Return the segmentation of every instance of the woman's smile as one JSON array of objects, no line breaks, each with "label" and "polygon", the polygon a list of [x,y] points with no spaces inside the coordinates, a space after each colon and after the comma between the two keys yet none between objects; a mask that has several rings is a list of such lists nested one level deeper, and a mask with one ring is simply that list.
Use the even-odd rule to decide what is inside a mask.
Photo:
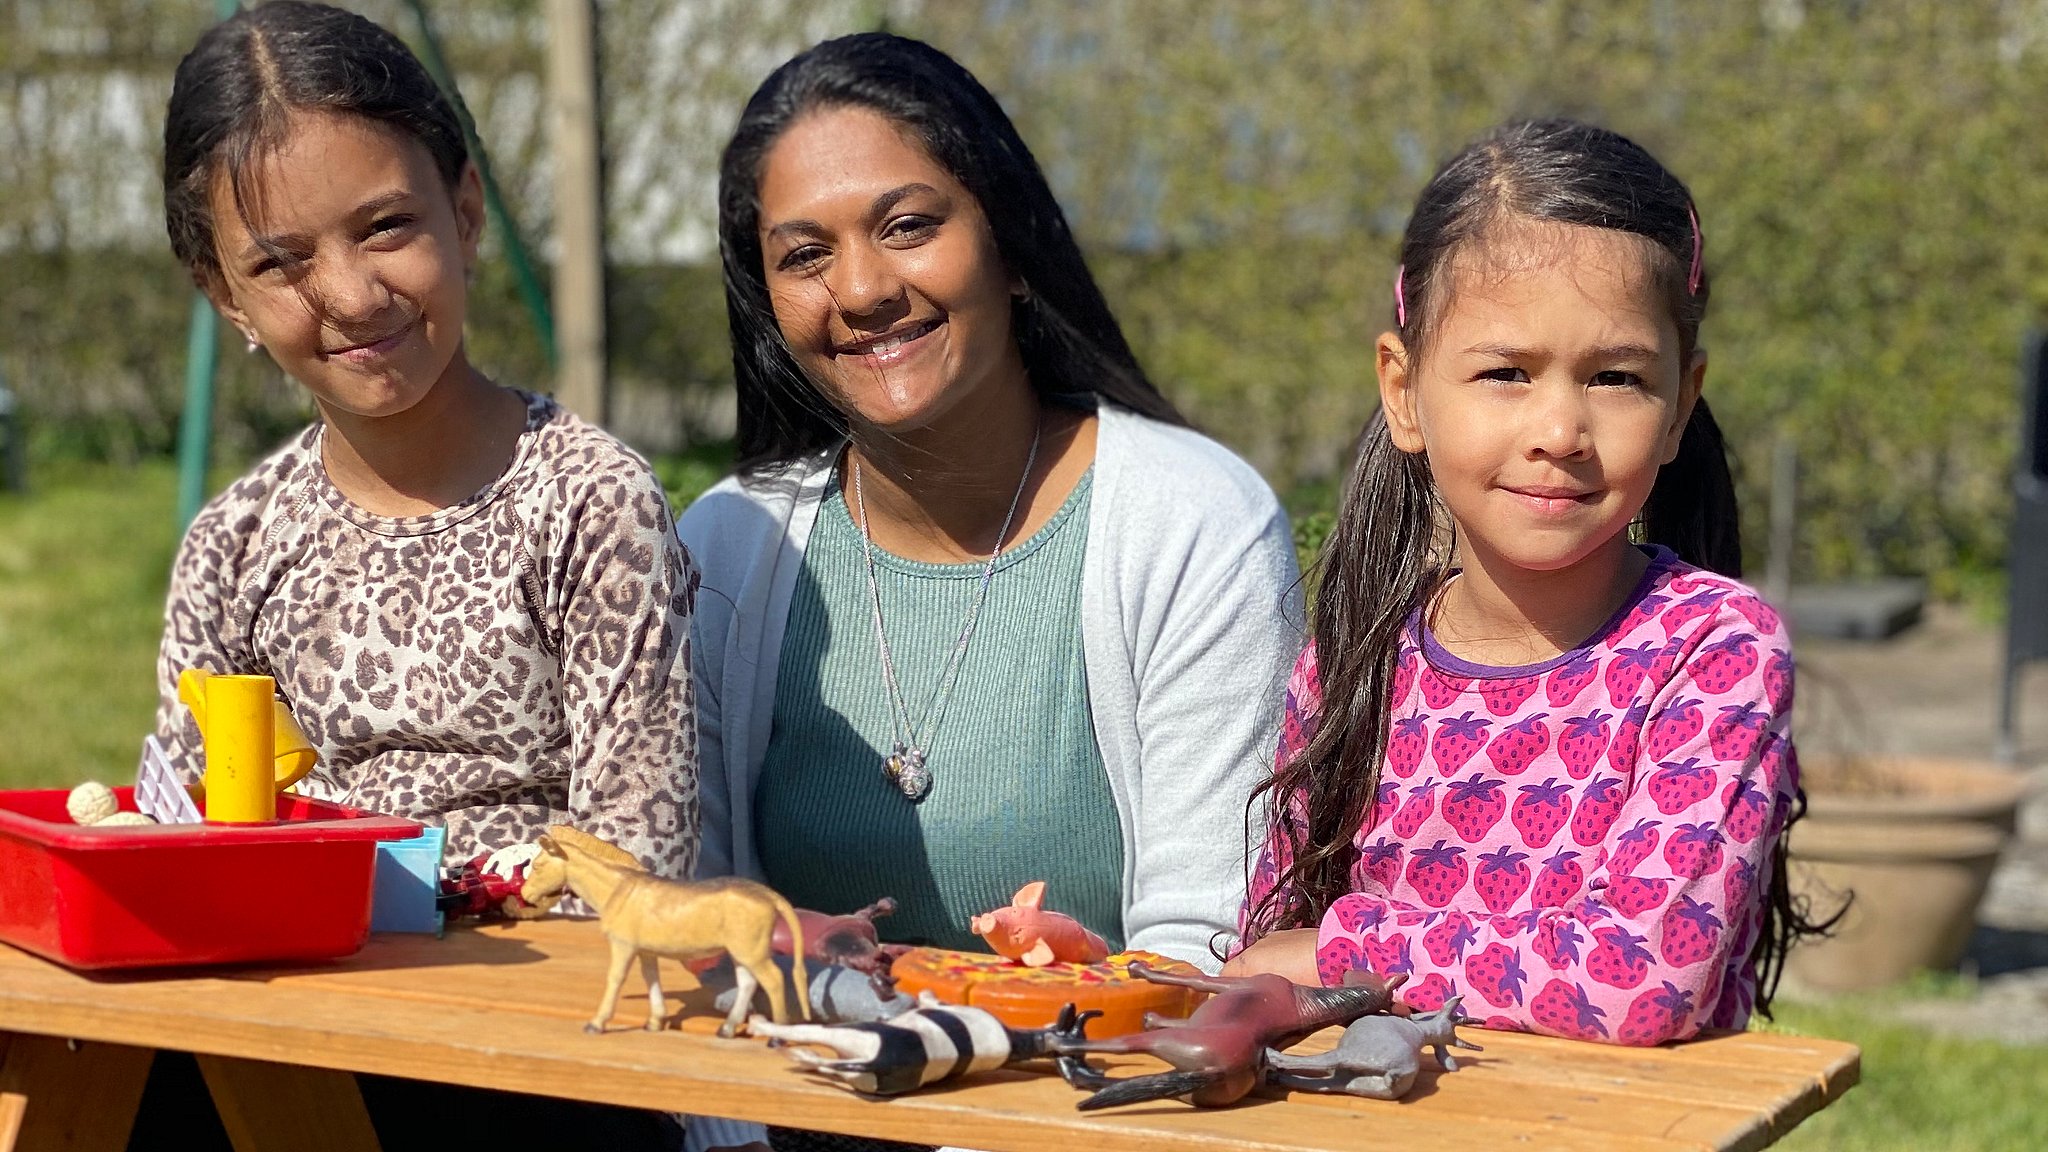
[{"label": "woman's smile", "polygon": [[899,367],[915,359],[927,350],[936,347],[940,342],[929,338],[945,327],[945,317],[935,316],[924,320],[899,324],[883,333],[840,343],[835,348],[835,355],[842,360],[866,364],[876,369]]},{"label": "woman's smile", "polygon": [[1012,329],[1012,316],[1021,287],[1006,268],[981,205],[957,178],[887,117],[865,109],[830,107],[805,113],[786,130],[764,158],[759,189],[763,274],[778,324],[795,362],[836,406],[859,421],[904,435],[956,423],[971,428],[975,412],[993,396],[1029,397],[1030,387]]}]

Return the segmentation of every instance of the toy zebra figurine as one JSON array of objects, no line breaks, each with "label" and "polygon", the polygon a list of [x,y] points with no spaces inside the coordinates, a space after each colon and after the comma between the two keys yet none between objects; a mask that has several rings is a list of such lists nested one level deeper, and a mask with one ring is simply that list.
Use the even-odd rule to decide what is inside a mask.
[{"label": "toy zebra figurine", "polygon": [[803,1048],[792,1048],[788,1054],[807,1071],[829,1077],[867,1095],[892,1096],[969,1074],[1054,1055],[1056,1042],[1083,1038],[1085,1023],[1097,1012],[1077,1013],[1069,1003],[1051,1028],[1019,1031],[1008,1027],[984,1009],[943,1004],[927,991],[920,995],[917,1008],[881,1022],[828,1025],[806,1024],[778,1025],[755,1015],[748,1023],[749,1034],[768,1037],[772,1045],[811,1044],[832,1049],[837,1058],[829,1058]]}]

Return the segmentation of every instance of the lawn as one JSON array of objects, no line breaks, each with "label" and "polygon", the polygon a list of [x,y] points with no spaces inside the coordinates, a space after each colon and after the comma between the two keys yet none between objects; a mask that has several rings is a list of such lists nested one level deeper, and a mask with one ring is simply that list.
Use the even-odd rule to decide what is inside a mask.
[{"label": "lawn", "polygon": [[[93,776],[111,782],[128,778],[155,704],[154,659],[164,586],[174,546],[174,474],[168,463],[130,469],[80,468],[44,471],[32,497],[0,495],[0,787],[63,785]],[[1941,1037],[1893,1021],[1888,1010],[1900,993],[1813,1004],[1782,1004],[1774,1029],[1854,1041],[1864,1049],[1863,1082],[1839,1103],[1795,1130],[1779,1147],[1792,1151],[2021,1149],[2048,1146],[2048,1109],[2040,1089],[2048,1080],[2048,1047],[2018,1047]],[[678,500],[699,491],[720,473],[715,452],[657,462],[664,483]],[[1968,995],[1967,984],[1951,979],[1913,988],[1915,995]]]},{"label": "lawn", "polygon": [[35,486],[30,496],[0,494],[0,786],[62,786],[92,777],[111,782],[132,780],[142,738],[151,728],[156,697],[154,663],[166,584],[176,539],[174,468],[163,461],[133,468],[47,469],[31,477]]},{"label": "lawn", "polygon": [[[1993,1041],[1948,1037],[1896,1022],[1888,1010],[1906,994],[1893,992],[1845,998],[1824,1003],[1782,1004],[1770,1029],[1850,1041],[1862,1049],[1862,1079],[1842,1100],[1804,1123],[1775,1147],[1791,1152],[1838,1152],[1888,1150],[1919,1152],[2017,1152],[2048,1147],[2048,1046],[2007,1046]],[[1968,983],[1953,977],[1913,988],[1914,994],[1959,997],[1969,995]]]}]

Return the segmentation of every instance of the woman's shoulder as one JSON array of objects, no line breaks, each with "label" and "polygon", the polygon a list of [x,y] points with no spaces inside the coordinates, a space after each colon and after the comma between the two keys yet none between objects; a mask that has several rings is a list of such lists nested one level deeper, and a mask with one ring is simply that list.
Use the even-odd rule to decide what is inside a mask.
[{"label": "woman's shoulder", "polygon": [[1141,529],[1130,534],[1135,542],[1144,542],[1149,554],[1166,557],[1155,545],[1177,536],[1190,542],[1212,538],[1219,531],[1241,542],[1245,534],[1292,540],[1287,517],[1273,489],[1251,465],[1226,446],[1192,428],[1172,425],[1105,404],[1101,405],[1094,487],[1098,521],[1114,526],[1127,525]]},{"label": "woman's shoulder", "polygon": [[1271,487],[1253,467],[1230,448],[1191,427],[1170,424],[1106,403],[1099,406],[1098,463],[1112,463],[1118,471],[1146,479],[1134,489],[1153,493],[1158,499],[1178,504],[1208,494],[1212,499],[1234,502],[1244,506],[1277,507],[1278,501]]},{"label": "woman's shoulder", "polygon": [[746,550],[780,539],[795,506],[818,497],[823,488],[815,482],[824,472],[832,454],[821,452],[783,463],[729,474],[694,499],[678,518],[678,532],[691,549]]}]

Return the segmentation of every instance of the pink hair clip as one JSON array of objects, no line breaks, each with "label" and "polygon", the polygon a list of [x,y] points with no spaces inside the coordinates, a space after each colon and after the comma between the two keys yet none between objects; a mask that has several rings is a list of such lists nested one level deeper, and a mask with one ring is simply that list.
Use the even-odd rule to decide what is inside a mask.
[{"label": "pink hair clip", "polygon": [[1397,327],[1406,328],[1406,313],[1404,283],[1405,277],[1405,263],[1397,268],[1397,273],[1394,288],[1394,298],[1396,307]]},{"label": "pink hair clip", "polygon": [[1687,281],[1688,295],[1697,295],[1700,285],[1703,271],[1702,262],[1702,235],[1696,212],[1691,204],[1688,204],[1688,212],[1692,233],[1692,255]]}]

